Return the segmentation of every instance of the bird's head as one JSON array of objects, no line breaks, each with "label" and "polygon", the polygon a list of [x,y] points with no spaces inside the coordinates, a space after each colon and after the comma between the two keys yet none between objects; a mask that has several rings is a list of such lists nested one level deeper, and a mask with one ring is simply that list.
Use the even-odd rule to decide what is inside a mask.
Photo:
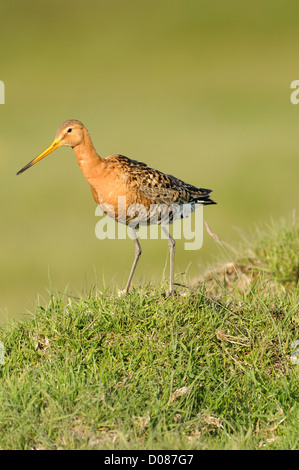
[{"label": "bird's head", "polygon": [[84,136],[85,132],[87,132],[85,127],[80,121],[76,120],[68,120],[63,123],[58,129],[54,140],[52,144],[43,152],[22,168],[17,174],[18,175],[22,173],[29,168],[56,149],[62,146],[69,146],[73,148],[80,144],[84,141]]}]

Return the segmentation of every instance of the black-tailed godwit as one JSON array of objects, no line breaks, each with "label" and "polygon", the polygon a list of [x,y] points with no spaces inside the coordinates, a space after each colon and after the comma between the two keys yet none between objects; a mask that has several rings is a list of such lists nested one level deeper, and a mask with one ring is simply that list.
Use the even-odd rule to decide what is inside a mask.
[{"label": "black-tailed godwit", "polygon": [[[170,257],[170,284],[167,295],[172,295],[174,291],[174,264],[175,242],[163,223],[163,219],[171,222],[178,217],[183,217],[183,211],[176,211],[188,203],[193,211],[196,204],[210,205],[215,203],[210,197],[210,189],[198,188],[170,175],[151,168],[145,164],[120,155],[114,155],[103,158],[98,155],[93,145],[88,131],[79,120],[67,120],[59,127],[54,141],[47,149],[21,169],[17,174],[19,175],[59,147],[64,146],[72,147],[83,174],[90,186],[94,200],[109,215],[117,220],[131,226],[135,245],[135,257],[125,289],[126,294],[129,290],[134,273],[141,254],[141,247],[135,230],[137,218],[139,224],[148,224],[154,221],[160,224],[169,241]],[[125,198],[125,207],[119,205],[119,197]],[[138,209],[142,207],[142,212]]]}]

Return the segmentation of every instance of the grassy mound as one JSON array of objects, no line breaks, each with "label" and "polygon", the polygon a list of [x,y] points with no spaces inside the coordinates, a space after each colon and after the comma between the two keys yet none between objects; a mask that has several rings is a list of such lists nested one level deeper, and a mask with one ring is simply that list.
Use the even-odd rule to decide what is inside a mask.
[{"label": "grassy mound", "polygon": [[0,328],[0,339],[5,347],[5,364],[0,365],[0,449],[178,449],[293,449],[298,447],[298,366],[291,361],[292,343],[298,339],[298,225],[294,224],[259,234],[247,243],[247,252],[238,253],[233,264],[216,270],[194,289],[181,291],[173,298],[165,298],[163,288],[140,287],[127,297],[120,297],[111,293],[92,293],[86,298],[53,296],[47,308],[38,307],[31,318]]}]

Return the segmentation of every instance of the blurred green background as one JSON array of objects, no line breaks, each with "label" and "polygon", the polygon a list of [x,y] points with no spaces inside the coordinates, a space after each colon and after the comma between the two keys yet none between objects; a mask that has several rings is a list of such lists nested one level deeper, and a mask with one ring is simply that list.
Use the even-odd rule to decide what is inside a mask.
[{"label": "blurred green background", "polygon": [[[60,149],[21,176],[16,177],[15,173],[51,143],[58,127],[65,119],[80,119],[89,130],[98,153],[102,156],[120,153],[177,176],[191,184],[214,189],[213,196],[219,205],[204,208],[204,217],[221,239],[233,244],[240,237],[234,227],[247,231],[256,223],[289,216],[298,203],[299,107],[290,103],[290,83],[299,77],[299,37],[298,28],[299,4],[295,1],[250,1],[151,0],[19,1],[0,3],[0,78],[5,84],[5,105],[1,105],[0,164],[1,231],[0,236],[0,320],[33,308],[39,295],[39,301],[47,300],[51,288],[77,295],[89,291],[92,284],[123,287],[133,259],[134,248],[131,240],[98,240],[95,236],[95,203],[70,148]],[[142,241],[143,253],[134,282],[161,282],[168,253],[167,241]],[[183,251],[183,240],[177,243],[176,273],[187,271],[190,280],[200,274],[205,266],[219,258],[219,248],[205,232],[203,248],[198,251]]]}]

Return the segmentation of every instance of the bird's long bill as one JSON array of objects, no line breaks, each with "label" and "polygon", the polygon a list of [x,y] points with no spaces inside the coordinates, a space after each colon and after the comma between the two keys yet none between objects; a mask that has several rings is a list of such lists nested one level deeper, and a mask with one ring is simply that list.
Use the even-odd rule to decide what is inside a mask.
[{"label": "bird's long bill", "polygon": [[54,140],[54,142],[43,152],[26,165],[20,170],[17,172],[17,176],[18,175],[22,173],[29,168],[38,162],[46,156],[52,152],[56,149],[61,145],[61,142],[58,140]]}]

